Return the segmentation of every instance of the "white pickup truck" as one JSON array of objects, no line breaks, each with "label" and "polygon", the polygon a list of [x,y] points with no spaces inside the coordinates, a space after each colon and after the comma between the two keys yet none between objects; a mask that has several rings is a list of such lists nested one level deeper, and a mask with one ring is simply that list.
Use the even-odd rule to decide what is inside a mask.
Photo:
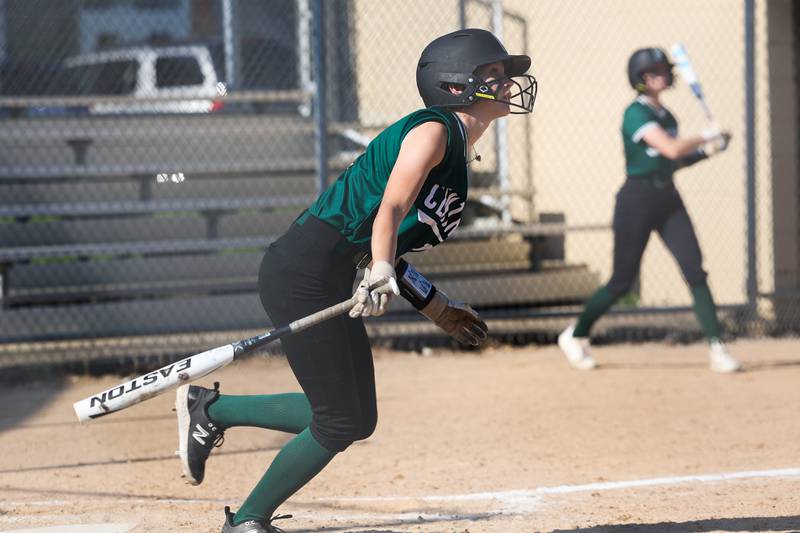
[{"label": "white pickup truck", "polygon": [[98,102],[89,108],[90,114],[189,113],[209,113],[221,110],[224,103],[219,99],[224,93],[224,85],[219,82],[209,50],[205,46],[189,45],[168,47],[141,47],[111,50],[70,57],[63,64],[71,93],[83,95],[130,97],[130,101],[116,102]]}]

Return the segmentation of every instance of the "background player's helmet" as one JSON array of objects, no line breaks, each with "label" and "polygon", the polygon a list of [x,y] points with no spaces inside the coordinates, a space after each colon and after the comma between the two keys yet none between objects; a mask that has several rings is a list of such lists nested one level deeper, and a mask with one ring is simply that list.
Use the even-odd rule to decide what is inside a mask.
[{"label": "background player's helmet", "polygon": [[[463,29],[440,37],[431,42],[423,51],[417,65],[416,76],[418,90],[427,107],[461,107],[473,104],[480,98],[506,103],[523,111],[510,111],[514,113],[531,113],[536,96],[537,83],[534,77],[524,73],[531,67],[531,58],[526,55],[510,55],[502,44],[491,32],[481,29]],[[475,75],[476,69],[480,66],[497,62],[503,62],[507,79],[516,86],[508,100],[500,100],[485,82]],[[458,84],[465,88],[460,94],[454,94],[448,89],[448,84]]]},{"label": "background player's helmet", "polygon": [[635,89],[640,92],[644,91],[645,87],[644,85],[643,74],[651,71],[657,65],[665,65],[668,69],[668,85],[671,86],[674,80],[672,69],[674,65],[670,62],[664,50],[660,48],[644,48],[634,52],[630,58],[628,64],[628,76],[630,85]]}]

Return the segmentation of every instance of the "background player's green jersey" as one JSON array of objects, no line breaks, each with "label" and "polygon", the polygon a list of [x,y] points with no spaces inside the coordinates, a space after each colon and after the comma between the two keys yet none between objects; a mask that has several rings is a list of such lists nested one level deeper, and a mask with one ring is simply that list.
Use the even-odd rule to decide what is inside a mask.
[{"label": "background player's green jersey", "polygon": [[674,162],[661,155],[656,149],[647,145],[643,138],[644,134],[652,127],[661,126],[670,136],[677,137],[678,131],[677,121],[671,113],[664,108],[656,109],[647,103],[644,97],[640,96],[626,108],[621,129],[623,137],[626,162],[626,173],[629,177],[659,181],[671,180],[675,167]]},{"label": "background player's green jersey", "polygon": [[415,127],[426,122],[435,121],[444,124],[447,130],[447,148],[442,162],[431,170],[420,192],[398,230],[397,257],[407,252],[428,249],[445,240],[459,226],[467,195],[466,131],[458,116],[444,109],[428,108],[413,112],[391,125],[370,142],[365,152],[358,157],[297,221],[302,224],[311,214],[336,227],[345,239],[367,251],[369,250],[373,224],[389,177],[396,161],[404,138]]}]

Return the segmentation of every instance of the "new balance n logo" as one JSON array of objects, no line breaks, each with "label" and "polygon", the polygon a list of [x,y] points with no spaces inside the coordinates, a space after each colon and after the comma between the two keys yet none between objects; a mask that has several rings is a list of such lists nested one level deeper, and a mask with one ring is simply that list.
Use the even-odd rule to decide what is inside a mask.
[{"label": "new balance n logo", "polygon": [[195,429],[197,430],[192,433],[192,437],[198,442],[205,447],[206,443],[205,438],[209,436],[209,432],[203,428],[200,424],[196,424]]}]

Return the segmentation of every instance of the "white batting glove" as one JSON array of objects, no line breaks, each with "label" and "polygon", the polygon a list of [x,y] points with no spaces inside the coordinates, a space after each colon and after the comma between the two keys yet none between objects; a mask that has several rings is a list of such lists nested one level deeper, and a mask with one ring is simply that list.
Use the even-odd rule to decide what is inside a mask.
[{"label": "white batting glove", "polygon": [[712,123],[702,130],[701,135],[704,141],[708,142],[714,140],[718,138],[722,135],[722,130],[719,124],[715,123]]},{"label": "white batting glove", "polygon": [[369,296],[369,281],[371,269],[367,266],[364,270],[364,275],[354,294],[358,300],[348,314],[352,318],[357,318],[363,316],[370,316],[371,306],[372,301]]},{"label": "white batting glove", "polygon": [[475,311],[467,304],[449,299],[445,293],[437,290],[433,298],[420,312],[432,321],[449,335],[461,343],[467,345],[477,346],[487,339],[488,327]]},{"label": "white batting glove", "polygon": [[720,126],[715,123],[704,129],[701,135],[704,140],[706,141],[702,147],[703,151],[710,157],[726,150],[732,137],[730,132],[726,130],[722,130]]},{"label": "white batting glove", "polygon": [[[384,261],[378,261],[369,268],[365,269],[365,274],[356,291],[357,302],[349,313],[352,318],[384,315],[392,296],[400,294],[396,279],[394,267],[389,263]],[[384,283],[370,291],[369,287],[378,284],[383,281]]]}]

